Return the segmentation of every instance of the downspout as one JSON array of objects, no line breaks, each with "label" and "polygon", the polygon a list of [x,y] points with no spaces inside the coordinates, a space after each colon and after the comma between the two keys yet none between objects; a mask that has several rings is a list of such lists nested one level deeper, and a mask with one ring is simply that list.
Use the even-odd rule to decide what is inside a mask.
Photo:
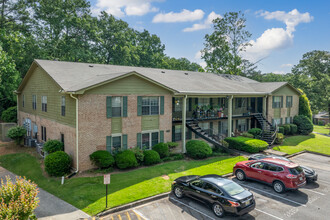
[{"label": "downspout", "polygon": [[183,103],[182,118],[182,146],[183,144],[182,148],[182,152],[185,153],[186,153],[186,107],[187,95],[185,95],[183,99]]},{"label": "downspout", "polygon": [[79,147],[78,143],[79,137],[78,132],[79,134],[78,123],[78,106],[79,108],[78,102],[78,98],[77,98],[70,93],[70,97],[76,100],[76,169],[75,173],[78,173],[79,169],[79,160],[78,145]]}]

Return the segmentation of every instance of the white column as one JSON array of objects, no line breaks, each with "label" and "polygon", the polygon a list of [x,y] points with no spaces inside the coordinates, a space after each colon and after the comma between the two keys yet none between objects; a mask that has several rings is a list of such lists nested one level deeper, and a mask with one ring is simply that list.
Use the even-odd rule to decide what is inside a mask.
[{"label": "white column", "polygon": [[182,117],[182,152],[185,153],[186,153],[186,106],[187,96],[184,96],[183,100]]},{"label": "white column", "polygon": [[229,96],[228,103],[228,127],[227,125],[228,129],[228,137],[231,137],[232,135],[232,106],[233,96]]}]

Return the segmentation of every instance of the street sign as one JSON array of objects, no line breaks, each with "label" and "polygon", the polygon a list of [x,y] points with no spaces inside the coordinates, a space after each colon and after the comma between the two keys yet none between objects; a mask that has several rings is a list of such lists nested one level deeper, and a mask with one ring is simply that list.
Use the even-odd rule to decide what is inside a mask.
[{"label": "street sign", "polygon": [[105,174],[104,177],[104,184],[110,184],[110,174]]}]

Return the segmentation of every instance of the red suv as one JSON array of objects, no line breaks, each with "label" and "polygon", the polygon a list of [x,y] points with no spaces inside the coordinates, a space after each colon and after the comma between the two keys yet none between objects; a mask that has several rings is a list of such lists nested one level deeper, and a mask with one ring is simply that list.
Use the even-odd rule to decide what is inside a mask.
[{"label": "red suv", "polygon": [[284,192],[287,189],[297,189],[302,186],[306,185],[306,179],[302,168],[295,163],[278,159],[270,158],[264,158],[264,159],[253,161],[242,161],[235,164],[233,172],[238,180],[242,181],[246,179],[251,179],[265,183],[272,186],[275,192],[280,193]]}]

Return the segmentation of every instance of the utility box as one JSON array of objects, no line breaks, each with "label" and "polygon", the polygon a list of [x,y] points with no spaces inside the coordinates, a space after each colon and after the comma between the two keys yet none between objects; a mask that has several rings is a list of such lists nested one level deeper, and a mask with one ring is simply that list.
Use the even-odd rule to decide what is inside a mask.
[{"label": "utility box", "polygon": [[3,142],[8,142],[12,140],[12,138],[11,140],[8,136],[7,138],[8,130],[11,128],[16,126],[18,124],[14,123],[0,123],[0,140]]}]

